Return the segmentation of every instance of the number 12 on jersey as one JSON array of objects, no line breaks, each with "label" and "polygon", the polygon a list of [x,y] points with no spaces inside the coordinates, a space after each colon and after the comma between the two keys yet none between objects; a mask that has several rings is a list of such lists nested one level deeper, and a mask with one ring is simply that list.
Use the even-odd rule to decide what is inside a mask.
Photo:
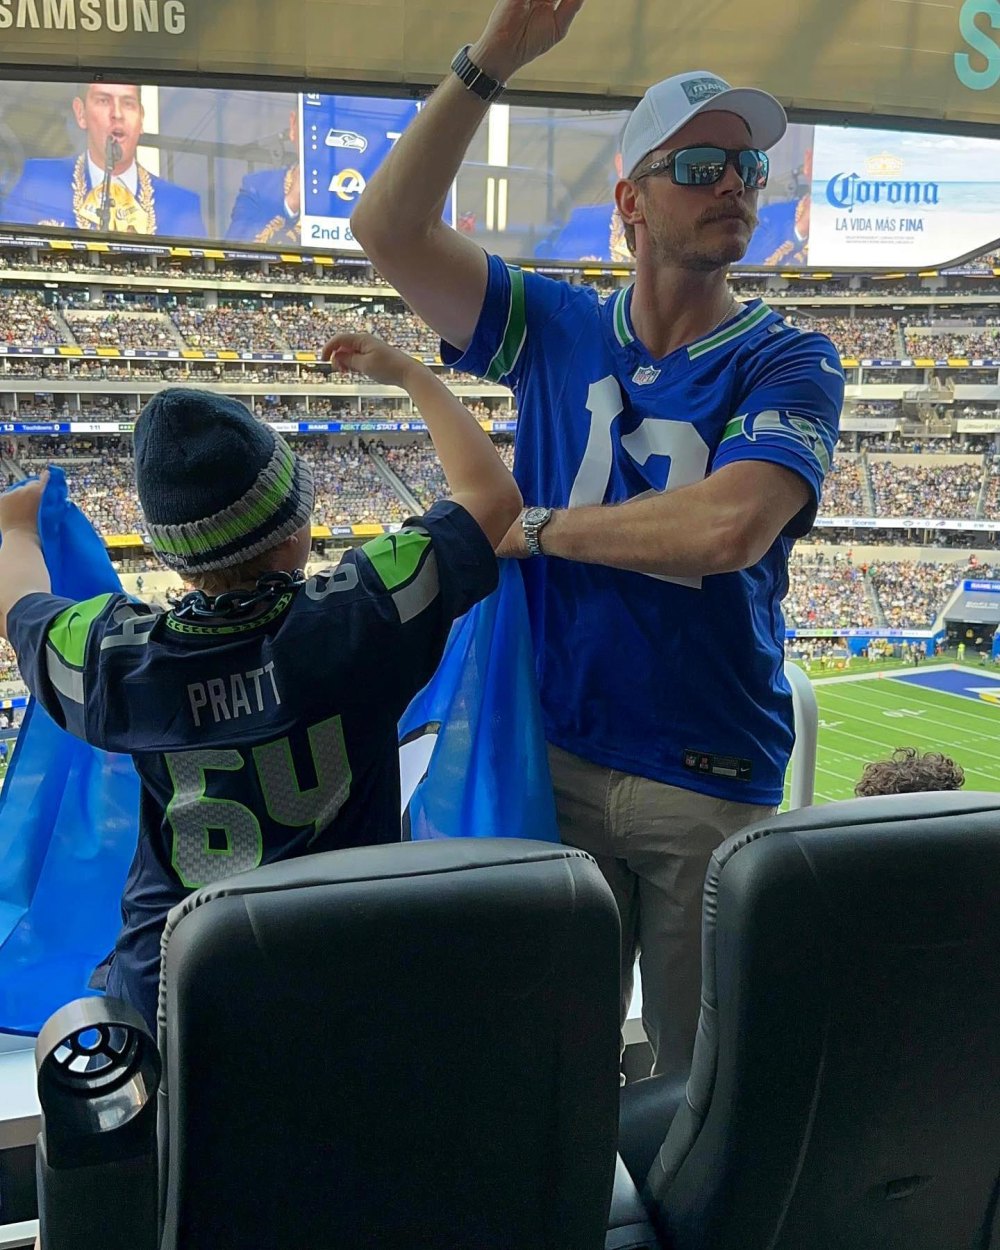
[{"label": "number 12 on jersey", "polygon": [[[710,454],[708,446],[692,424],[679,420],[646,417],[632,433],[619,437],[620,446],[639,466],[645,466],[652,458],[661,457],[668,460],[667,476],[663,492],[694,484],[705,479]],[[609,375],[591,384],[588,390],[587,408],[590,418],[588,438],[582,461],[571,490],[568,506],[572,508],[603,503],[611,480],[614,458],[614,423],[624,410],[622,391],[617,378]],[[701,588],[702,578],[665,577],[657,574],[644,574],[655,579],[697,589]],[[652,489],[634,497],[641,498],[661,492]]]}]

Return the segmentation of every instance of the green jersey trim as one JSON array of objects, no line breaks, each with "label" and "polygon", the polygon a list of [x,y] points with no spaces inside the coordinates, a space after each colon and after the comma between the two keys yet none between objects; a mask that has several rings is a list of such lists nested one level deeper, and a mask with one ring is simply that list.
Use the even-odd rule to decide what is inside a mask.
[{"label": "green jersey trim", "polygon": [[486,372],[486,380],[497,382],[509,374],[515,366],[522,350],[526,339],[526,304],[524,286],[524,276],[522,270],[513,266],[507,266],[511,284],[508,316],[503,339]]},{"label": "green jersey trim", "polygon": [[47,642],[64,662],[77,668],[83,669],[90,630],[95,620],[102,613],[113,596],[108,593],[75,604],[61,612],[50,624],[47,635]]},{"label": "green jersey trim", "polygon": [[615,335],[618,342],[621,346],[627,346],[634,341],[634,336],[630,330],[626,310],[626,302],[629,294],[634,284],[630,284],[616,294],[612,311],[612,318]]},{"label": "green jersey trim", "polygon": [[763,303],[748,315],[743,314],[734,322],[717,333],[692,345],[688,350],[689,359],[693,360],[730,343],[754,329],[771,314],[771,309]]},{"label": "green jersey trim", "polygon": [[277,601],[263,616],[239,623],[230,622],[215,624],[198,625],[176,619],[172,613],[166,616],[166,627],[171,631],[185,635],[206,636],[223,636],[245,633],[268,625],[286,610],[293,598],[291,592],[281,596]]},{"label": "green jersey trim", "polygon": [[412,579],[425,552],[432,542],[429,535],[422,531],[412,529],[382,536],[363,545],[363,550],[386,590],[392,592]]}]

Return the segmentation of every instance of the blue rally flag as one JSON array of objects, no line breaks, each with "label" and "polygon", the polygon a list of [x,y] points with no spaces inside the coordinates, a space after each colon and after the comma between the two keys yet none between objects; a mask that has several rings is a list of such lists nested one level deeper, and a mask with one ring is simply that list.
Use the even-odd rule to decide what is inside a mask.
[{"label": "blue rally flag", "polygon": [[[120,925],[120,899],[137,840],[139,783],[130,758],[98,751],[61,730],[34,700],[30,700],[0,798],[0,1031],[35,1034],[50,1014],[68,1001],[94,992],[86,987],[94,968],[111,950]],[[105,548],[85,517],[68,498],[65,475],[54,466],[39,509],[39,533],[54,593],[78,600],[122,589]]]},{"label": "blue rally flag", "polygon": [[441,664],[432,680],[412,702],[400,723],[401,767],[403,777],[404,829],[412,839],[467,836],[527,838],[559,842],[524,591],[517,561],[501,561],[499,589],[454,624]]},{"label": "blue rally flag", "polygon": [[[112,948],[120,926],[120,899],[138,835],[139,781],[129,757],[98,751],[64,732],[33,699],[29,703],[0,798],[0,1031],[33,1035],[62,1004],[91,993],[87,980]],[[413,772],[416,785],[403,819],[411,837],[512,836],[558,841],[523,587],[516,563],[502,562],[499,590],[454,624],[438,673],[410,706],[400,724],[401,770]],[[39,531],[54,593],[79,600],[122,589],[102,542],[68,496],[64,473],[53,467],[39,512]]]}]

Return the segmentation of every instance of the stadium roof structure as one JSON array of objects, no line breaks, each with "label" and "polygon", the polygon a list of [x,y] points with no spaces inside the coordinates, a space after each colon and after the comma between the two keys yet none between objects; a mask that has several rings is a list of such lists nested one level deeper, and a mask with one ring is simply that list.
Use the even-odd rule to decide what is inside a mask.
[{"label": "stadium roof structure", "polygon": [[[931,123],[932,130],[1000,122],[1000,7],[995,0],[960,0],[936,5],[917,0],[796,0],[756,0],[672,0],[668,5],[642,0],[590,1],[578,15],[569,39],[516,76],[511,88],[536,95],[624,101],[638,97],[649,83],[683,69],[706,67],[734,81],[765,87],[798,113]],[[355,84],[376,87],[420,88],[437,82],[459,43],[476,39],[491,8],[489,0],[323,0],[0,0],[0,76],[28,78],[142,74],[144,81],[225,78],[259,86]]]}]

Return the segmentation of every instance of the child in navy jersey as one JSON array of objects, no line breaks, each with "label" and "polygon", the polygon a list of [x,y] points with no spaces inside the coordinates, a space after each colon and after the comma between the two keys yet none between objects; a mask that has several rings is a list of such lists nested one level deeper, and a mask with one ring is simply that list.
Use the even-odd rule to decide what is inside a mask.
[{"label": "child in navy jersey", "polygon": [[421,363],[365,334],[334,337],[324,352],[334,366],[406,388],[426,420],[454,495],[400,528],[347,553],[337,567],[306,578],[314,484],[309,464],[239,403],[213,393],[169,388],[152,398],[138,419],[135,434],[136,481],[150,542],[162,560],[196,589],[169,613],[112,593],[77,603],[52,594],[38,536],[37,513],[45,479],[0,496],[0,632],[12,642],[30,692],[62,727],[99,748],[131,754],[141,781],[138,845],[123,895],[121,929],[107,974],[107,992],[134,1005],[155,1028],[160,938],[168,910],[193,889],[243,870],[302,854],[400,839],[396,722],[411,699],[435,672],[452,622],[497,586],[495,547],[519,513],[521,495],[483,430],[456,398]]}]

